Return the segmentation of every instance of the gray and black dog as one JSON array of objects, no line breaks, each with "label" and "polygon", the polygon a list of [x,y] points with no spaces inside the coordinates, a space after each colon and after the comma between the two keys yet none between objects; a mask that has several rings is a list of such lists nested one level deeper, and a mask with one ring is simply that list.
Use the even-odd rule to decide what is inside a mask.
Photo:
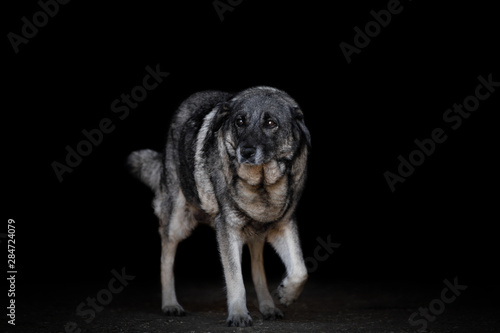
[{"label": "gray and black dog", "polygon": [[307,272],[300,245],[294,212],[305,183],[307,158],[310,147],[310,134],[304,122],[303,114],[297,103],[287,93],[274,88],[261,86],[247,89],[236,94],[216,91],[208,91],[195,93],[182,103],[173,118],[168,134],[166,147],[163,153],[147,150],[134,151],[128,158],[128,163],[134,174],[154,191],[153,207],[160,224],[159,230],[162,241],[161,268],[162,298],[162,310],[168,315],[184,315],[184,310],[177,301],[174,286],[173,264],[178,243],[187,237],[198,223],[206,223],[215,228],[227,288],[228,326],[250,326],[253,322],[246,305],[246,297],[241,268],[242,246],[248,244],[251,256],[252,276],[258,298],[259,308],[265,319],[283,318],[283,314],[275,305],[267,286],[263,263],[263,248],[266,241],[272,245],[285,264],[287,274],[276,293],[281,304],[288,305],[298,298],[307,279]]}]

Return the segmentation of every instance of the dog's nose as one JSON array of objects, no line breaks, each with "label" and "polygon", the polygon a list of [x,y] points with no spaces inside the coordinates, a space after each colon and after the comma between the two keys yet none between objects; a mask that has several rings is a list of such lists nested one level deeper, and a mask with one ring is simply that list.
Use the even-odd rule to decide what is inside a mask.
[{"label": "dog's nose", "polygon": [[246,159],[250,159],[252,157],[256,154],[256,149],[253,147],[241,147],[240,149],[240,153],[242,157]]}]

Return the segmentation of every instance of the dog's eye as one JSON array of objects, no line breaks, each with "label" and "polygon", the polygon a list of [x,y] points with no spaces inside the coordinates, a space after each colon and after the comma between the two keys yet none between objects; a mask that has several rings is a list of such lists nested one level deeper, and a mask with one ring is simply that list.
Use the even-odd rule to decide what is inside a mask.
[{"label": "dog's eye", "polygon": [[241,127],[243,126],[245,122],[244,123],[244,119],[240,117],[241,118],[237,118],[235,122],[236,126]]},{"label": "dog's eye", "polygon": [[265,121],[265,126],[268,128],[273,128],[277,126],[277,123],[271,119],[269,119]]}]

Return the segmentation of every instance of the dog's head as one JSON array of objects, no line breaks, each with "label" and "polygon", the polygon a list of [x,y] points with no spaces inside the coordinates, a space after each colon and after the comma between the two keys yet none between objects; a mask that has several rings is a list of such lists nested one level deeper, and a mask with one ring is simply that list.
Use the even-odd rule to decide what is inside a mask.
[{"label": "dog's head", "polygon": [[222,130],[224,134],[224,142],[229,155],[241,164],[258,165],[263,165],[274,159],[291,159],[298,148],[304,145],[310,146],[310,134],[304,122],[303,114],[298,105],[288,94],[275,88],[267,87],[256,87],[242,91],[229,100],[220,105],[214,120],[214,131]]}]

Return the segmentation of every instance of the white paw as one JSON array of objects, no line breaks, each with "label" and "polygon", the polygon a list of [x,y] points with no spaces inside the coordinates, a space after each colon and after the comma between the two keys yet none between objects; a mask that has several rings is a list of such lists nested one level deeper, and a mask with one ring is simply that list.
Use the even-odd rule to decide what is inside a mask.
[{"label": "white paw", "polygon": [[305,283],[307,279],[307,274],[306,276],[293,280],[288,278],[285,278],[278,288],[276,293],[279,300],[282,305],[288,306],[294,302],[300,295],[304,287]]},{"label": "white paw", "polygon": [[230,314],[227,319],[226,322],[227,326],[236,327],[245,327],[252,326],[253,322],[251,317],[248,313],[238,313]]},{"label": "white paw", "polygon": [[261,314],[262,313],[264,321],[265,320],[273,320],[285,318],[281,310],[273,306],[261,306],[260,309]]},{"label": "white paw", "polygon": [[178,304],[173,304],[175,305],[166,305],[162,307],[162,310],[166,315],[171,316],[185,316],[185,312],[183,308],[183,307]]}]

